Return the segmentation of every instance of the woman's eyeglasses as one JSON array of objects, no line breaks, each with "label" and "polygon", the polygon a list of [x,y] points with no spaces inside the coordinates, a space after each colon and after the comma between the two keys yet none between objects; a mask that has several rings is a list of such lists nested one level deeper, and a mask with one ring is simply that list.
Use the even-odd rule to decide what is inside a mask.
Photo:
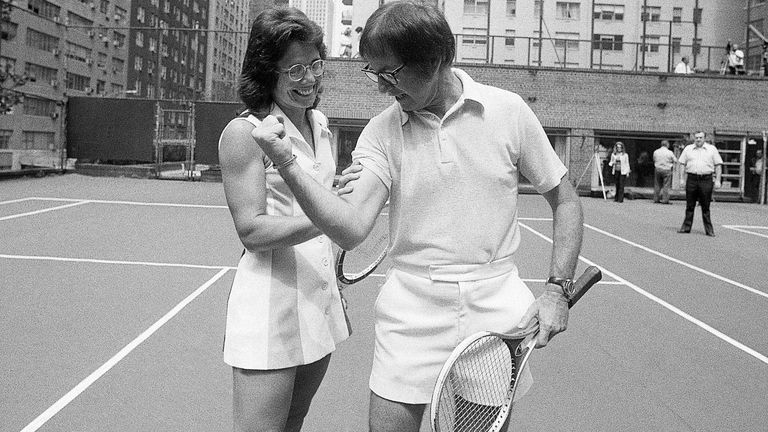
[{"label": "woman's eyeglasses", "polygon": [[300,64],[296,64],[291,66],[287,69],[280,71],[287,73],[290,80],[296,82],[300,81],[305,77],[307,70],[315,77],[321,77],[324,73],[324,60],[318,59],[313,62],[309,65]]},{"label": "woman's eyeglasses", "polygon": [[363,68],[361,70],[368,78],[374,82],[379,83],[379,80],[382,79],[388,84],[394,86],[398,84],[398,80],[396,74],[400,72],[404,68],[404,64],[389,72],[378,72],[370,69],[370,65],[367,65]]}]

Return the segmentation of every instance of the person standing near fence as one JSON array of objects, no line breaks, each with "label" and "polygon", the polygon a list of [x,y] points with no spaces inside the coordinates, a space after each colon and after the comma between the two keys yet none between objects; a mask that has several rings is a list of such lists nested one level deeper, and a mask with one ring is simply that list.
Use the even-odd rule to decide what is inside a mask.
[{"label": "person standing near fence", "polygon": [[[349,334],[333,265],[332,243],[304,214],[278,171],[289,165],[305,172],[323,188],[330,190],[334,179],[335,167],[327,118],[315,108],[320,94],[326,54],[322,29],[296,8],[268,9],[257,16],[252,25],[239,84],[239,93],[248,110],[226,126],[219,140],[219,154],[225,195],[238,235],[245,249],[240,259],[228,301],[223,360],[233,369],[233,410],[235,431],[267,430],[296,432],[300,430],[313,398],[326,373],[331,353]],[[288,160],[270,160],[254,142],[251,133],[268,116],[282,117],[293,156]]]},{"label": "person standing near fence", "polygon": [[672,175],[674,164],[678,161],[674,154],[669,148],[670,144],[668,140],[662,140],[659,148],[655,150],[653,154],[654,170],[654,194],[653,199],[654,203],[669,204],[669,197],[672,180]]},{"label": "person standing near fence", "polygon": [[614,201],[622,204],[624,197],[624,191],[626,180],[631,172],[628,155],[625,150],[623,142],[619,141],[615,143],[614,148],[609,164],[612,168],[612,172],[615,182],[615,188]]},{"label": "person standing near fence", "polygon": [[721,188],[721,177],[723,160],[715,146],[705,142],[706,133],[699,131],[694,134],[695,142],[686,146],[679,158],[678,162],[683,165],[686,173],[686,208],[684,221],[677,233],[690,233],[697,201],[701,207],[702,218],[706,235],[711,237],[715,236],[710,213],[710,207],[713,191],[713,173],[714,175],[714,188]]}]

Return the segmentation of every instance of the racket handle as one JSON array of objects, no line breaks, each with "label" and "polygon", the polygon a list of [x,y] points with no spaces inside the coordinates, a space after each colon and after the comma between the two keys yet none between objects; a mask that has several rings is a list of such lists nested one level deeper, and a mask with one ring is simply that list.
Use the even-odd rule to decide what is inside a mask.
[{"label": "racket handle", "polygon": [[602,274],[599,268],[595,266],[589,266],[584,272],[574,283],[574,292],[573,296],[569,302],[569,308],[573,306],[592,286],[602,279]]}]

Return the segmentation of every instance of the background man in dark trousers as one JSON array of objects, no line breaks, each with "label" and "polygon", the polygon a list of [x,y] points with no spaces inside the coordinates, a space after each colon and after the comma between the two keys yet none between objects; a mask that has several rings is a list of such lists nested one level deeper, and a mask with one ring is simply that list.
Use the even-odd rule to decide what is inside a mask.
[{"label": "background man in dark trousers", "polygon": [[686,209],[684,222],[677,233],[689,233],[692,225],[696,203],[700,203],[705,232],[707,236],[715,237],[714,230],[711,221],[710,210],[713,188],[713,173],[715,174],[714,183],[714,188],[721,188],[721,177],[723,160],[715,146],[705,142],[705,133],[701,131],[695,133],[695,142],[685,147],[679,158],[678,162],[683,165],[687,176],[686,185]]}]

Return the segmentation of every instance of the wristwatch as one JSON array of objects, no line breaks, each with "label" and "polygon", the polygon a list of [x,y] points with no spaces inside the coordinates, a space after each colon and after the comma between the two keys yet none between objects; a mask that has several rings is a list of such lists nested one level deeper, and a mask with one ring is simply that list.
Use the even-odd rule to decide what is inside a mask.
[{"label": "wristwatch", "polygon": [[569,301],[571,301],[575,293],[574,280],[565,278],[560,278],[552,276],[553,277],[549,277],[546,283],[560,286],[562,291],[563,296]]}]

